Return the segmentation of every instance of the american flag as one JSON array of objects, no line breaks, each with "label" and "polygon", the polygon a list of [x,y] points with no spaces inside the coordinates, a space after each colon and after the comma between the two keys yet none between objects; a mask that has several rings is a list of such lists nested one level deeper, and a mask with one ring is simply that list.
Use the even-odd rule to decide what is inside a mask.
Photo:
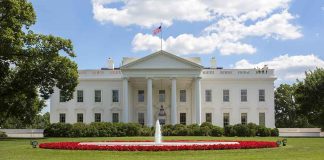
[{"label": "american flag", "polygon": [[159,26],[159,27],[153,30],[153,35],[156,35],[161,32],[162,29],[162,25]]}]

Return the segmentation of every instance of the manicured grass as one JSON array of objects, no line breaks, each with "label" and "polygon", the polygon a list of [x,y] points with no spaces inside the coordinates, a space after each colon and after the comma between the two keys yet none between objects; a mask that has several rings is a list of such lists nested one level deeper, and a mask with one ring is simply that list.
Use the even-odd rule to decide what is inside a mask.
[{"label": "manicured grass", "polygon": [[[110,160],[114,159],[123,160],[139,160],[152,159],[157,160],[161,159],[172,160],[176,159],[195,160],[199,159],[203,160],[212,159],[223,160],[234,159],[283,159],[287,160],[291,159],[296,160],[313,159],[324,160],[324,138],[288,138],[288,145],[285,147],[266,149],[233,150],[222,150],[200,151],[182,151],[160,152],[129,152],[121,151],[123,152],[109,151],[81,151],[63,150],[33,149],[30,144],[30,140],[26,139],[0,139],[0,160],[20,160],[24,159],[29,160],[55,160],[59,159],[66,160],[101,160],[105,159]],[[97,138],[54,138],[38,139],[38,142],[73,141],[92,141],[115,140],[153,140],[153,137],[119,137],[113,138],[99,137]],[[187,140],[213,140],[217,139],[226,140],[254,140],[275,141],[281,138],[275,138],[269,137],[265,138],[255,137],[251,138],[233,137],[164,137],[164,139],[173,140],[178,140],[182,139]]]}]

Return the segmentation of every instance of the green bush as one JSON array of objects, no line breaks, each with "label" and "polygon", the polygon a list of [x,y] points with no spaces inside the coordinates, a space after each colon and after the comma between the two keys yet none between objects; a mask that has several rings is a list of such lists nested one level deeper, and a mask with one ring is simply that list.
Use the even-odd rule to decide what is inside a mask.
[{"label": "green bush", "polygon": [[279,130],[277,128],[273,128],[272,130],[271,128],[271,136],[276,137],[280,136],[279,135]]},{"label": "green bush", "polygon": [[220,127],[216,126],[214,126],[211,130],[211,136],[220,137],[224,135],[224,129]]},{"label": "green bush", "polygon": [[0,131],[0,138],[6,138],[7,136],[5,132]]},{"label": "green bush", "polygon": [[[122,123],[100,122],[95,122],[90,124],[78,123],[72,124],[58,123],[54,123],[48,126],[44,131],[44,136],[49,137],[110,137],[137,136],[153,136],[155,131],[154,127],[150,127],[142,126],[136,123]],[[257,136],[278,136],[278,130],[268,128],[251,123],[245,125],[239,124],[226,126],[224,129],[220,127],[216,126],[206,122],[201,125],[193,124],[187,126],[182,124],[170,125],[170,124],[162,126],[162,135],[165,136],[224,136],[240,136],[244,137]]]}]

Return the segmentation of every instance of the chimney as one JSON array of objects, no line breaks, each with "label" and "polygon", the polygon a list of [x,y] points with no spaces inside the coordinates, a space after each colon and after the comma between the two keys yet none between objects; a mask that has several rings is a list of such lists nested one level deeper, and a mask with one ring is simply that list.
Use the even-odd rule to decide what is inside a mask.
[{"label": "chimney", "polygon": [[109,56],[108,60],[107,64],[108,62],[108,69],[114,70],[114,62]]},{"label": "chimney", "polygon": [[210,61],[210,68],[214,68],[213,69],[217,68],[216,60],[215,57],[212,57]]}]

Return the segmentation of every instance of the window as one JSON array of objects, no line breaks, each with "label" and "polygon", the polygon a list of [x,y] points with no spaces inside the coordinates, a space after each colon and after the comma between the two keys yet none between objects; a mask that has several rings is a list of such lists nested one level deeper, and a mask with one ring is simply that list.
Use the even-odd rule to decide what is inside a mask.
[{"label": "window", "polygon": [[66,121],[66,114],[64,113],[60,113],[59,116],[59,122],[61,123],[65,123]]},{"label": "window", "polygon": [[246,125],[247,123],[247,113],[241,113],[241,123],[242,125]]},{"label": "window", "polygon": [[119,113],[112,113],[112,122],[114,123],[118,123],[119,121]]},{"label": "window", "polygon": [[138,102],[144,102],[144,90],[138,90]]},{"label": "window", "polygon": [[186,113],[180,113],[180,124],[186,125]]},{"label": "window", "polygon": [[259,115],[259,125],[261,125],[265,126],[265,113],[264,112],[260,112]]},{"label": "window", "polygon": [[229,113],[223,113],[223,123],[224,127],[228,126],[230,121],[230,117]]},{"label": "window", "polygon": [[97,122],[101,122],[101,113],[95,113],[95,120],[93,121]]},{"label": "window", "polygon": [[212,123],[212,113],[206,113],[206,122],[208,122]]},{"label": "window", "polygon": [[207,102],[211,102],[212,100],[212,90],[205,90],[205,101]]},{"label": "window", "polygon": [[180,90],[180,102],[186,102],[186,90]]},{"label": "window", "polygon": [[247,90],[246,89],[242,89],[241,92],[241,102],[247,102]]},{"label": "window", "polygon": [[82,123],[83,121],[83,114],[81,113],[77,113],[77,122]]},{"label": "window", "polygon": [[119,102],[119,90],[112,90],[112,102]]},{"label": "window", "polygon": [[165,90],[159,90],[159,102],[165,102]]},{"label": "window", "polygon": [[260,102],[264,102],[265,100],[265,90],[264,89],[260,89],[259,92],[259,100]]},{"label": "window", "polygon": [[61,92],[58,94],[60,94],[60,98],[59,101],[62,102],[66,102],[65,99],[64,94],[63,96],[63,91],[59,91]]},{"label": "window", "polygon": [[229,102],[229,90],[223,90],[223,101],[225,102]]},{"label": "window", "polygon": [[77,90],[77,102],[83,102],[83,90]]},{"label": "window", "polygon": [[95,90],[95,102],[101,102],[101,90]]},{"label": "window", "polygon": [[144,113],[140,112],[139,114],[138,112],[138,123],[142,125],[144,125],[145,121],[144,117]]}]

